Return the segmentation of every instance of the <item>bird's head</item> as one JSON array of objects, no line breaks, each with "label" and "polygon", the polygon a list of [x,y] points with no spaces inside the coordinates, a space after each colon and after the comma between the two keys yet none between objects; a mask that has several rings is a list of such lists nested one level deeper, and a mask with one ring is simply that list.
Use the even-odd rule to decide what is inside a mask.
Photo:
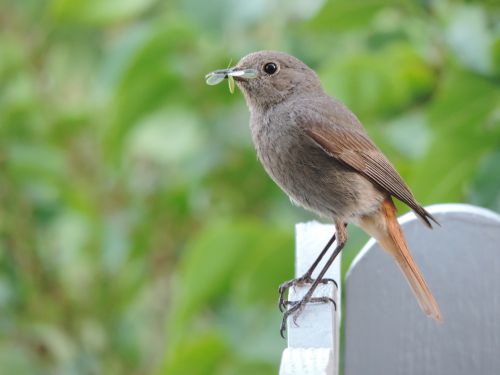
[{"label": "bird's head", "polygon": [[265,108],[272,106],[284,101],[293,96],[300,95],[309,95],[321,89],[320,83],[316,73],[300,60],[283,52],[269,51],[258,51],[250,54],[242,58],[234,67],[223,70],[218,70],[219,74],[226,74],[226,76],[232,76],[243,93],[250,108],[258,107]]}]

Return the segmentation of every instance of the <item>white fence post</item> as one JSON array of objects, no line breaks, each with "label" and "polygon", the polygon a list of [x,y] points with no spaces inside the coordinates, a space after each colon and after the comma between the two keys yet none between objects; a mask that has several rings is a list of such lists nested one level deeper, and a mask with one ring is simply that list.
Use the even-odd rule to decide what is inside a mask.
[{"label": "white fence post", "polygon": [[[280,370],[280,375],[338,375],[339,347],[340,297],[340,254],[325,275],[337,282],[338,287],[332,283],[320,284],[315,292],[314,297],[326,296],[336,301],[337,308],[332,304],[309,304],[297,320],[297,326],[290,317],[287,327],[288,347],[283,351]],[[296,225],[296,260],[295,271],[296,277],[302,276],[315,260],[334,232],[334,226],[321,224],[313,222]],[[307,292],[309,285],[290,289],[289,300],[297,301]],[[324,263],[332,253],[335,243],[318,266],[313,277],[320,271]]]}]

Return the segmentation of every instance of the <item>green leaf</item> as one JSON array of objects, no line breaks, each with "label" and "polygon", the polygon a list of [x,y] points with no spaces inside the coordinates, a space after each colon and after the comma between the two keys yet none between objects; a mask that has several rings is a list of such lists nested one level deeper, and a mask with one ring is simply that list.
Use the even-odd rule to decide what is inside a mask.
[{"label": "green leaf", "polygon": [[488,16],[485,9],[477,5],[464,5],[453,7],[446,15],[449,21],[447,32],[447,40],[453,52],[460,62],[465,66],[476,72],[484,74],[492,74],[494,69],[493,45],[494,39],[494,35],[489,29],[489,23]]},{"label": "green leaf", "polygon": [[102,24],[116,22],[131,18],[140,14],[146,10],[154,4],[157,0],[64,0],[56,0],[52,2],[51,11],[52,16],[60,22],[65,23]]},{"label": "green leaf", "polygon": [[318,31],[346,31],[357,28],[366,27],[378,12],[388,7],[407,5],[409,3],[404,0],[331,0],[325,2],[324,7],[308,22],[308,26],[312,29]]},{"label": "green leaf", "polygon": [[492,44],[492,51],[493,69],[496,76],[500,76],[500,36],[497,36],[493,43]]},{"label": "green leaf", "polygon": [[0,346],[0,363],[3,371],[10,374],[25,375],[30,375],[40,373],[40,366],[32,352],[18,344],[13,342]]},{"label": "green leaf", "polygon": [[500,173],[498,173],[500,164],[500,144],[497,149],[488,154],[483,158],[481,160],[478,166],[477,171],[473,179],[470,191],[468,196],[471,202],[480,206],[487,207],[500,213]]},{"label": "green leaf", "polygon": [[433,132],[433,139],[424,158],[415,168],[410,179],[410,184],[416,196],[425,203],[463,200],[467,183],[474,173],[479,159],[497,143],[494,130],[488,127],[488,121],[500,97],[496,85],[474,74],[457,70],[452,70],[446,74],[440,90],[428,110],[428,120]]},{"label": "green leaf", "polygon": [[245,266],[238,275],[234,296],[239,305],[249,307],[257,305],[274,306],[277,296],[277,289],[279,285],[286,280],[293,278],[294,251],[293,234],[292,227],[288,232],[284,232],[276,228],[271,228],[263,228],[255,246],[255,250]]},{"label": "green leaf", "polygon": [[218,297],[227,293],[238,274],[240,269],[245,268],[248,261],[258,250],[258,245],[263,234],[267,230],[264,226],[248,221],[231,222],[218,222],[212,223],[194,238],[186,249],[178,267],[178,278],[175,284],[174,293],[173,308],[169,322],[171,335],[175,337],[180,334],[195,314],[199,313]]},{"label": "green leaf", "polygon": [[388,116],[400,112],[411,104],[428,96],[433,88],[435,77],[431,69],[410,45],[395,43],[377,51],[365,51],[361,53],[349,54],[338,56],[328,64],[322,67],[319,72],[323,83],[326,90],[343,101],[361,118],[372,118],[378,116]]},{"label": "green leaf", "polygon": [[151,26],[142,43],[136,45],[137,50],[133,53],[129,53],[128,60],[117,84],[112,109],[112,117],[110,126],[106,130],[106,140],[107,148],[114,156],[121,151],[122,142],[127,133],[142,117],[160,108],[167,103],[173,104],[186,101],[190,96],[191,88],[186,86],[185,79],[190,78],[193,72],[185,72],[183,60],[189,61],[189,51],[190,41],[193,36],[192,30],[188,25],[177,20],[164,19],[160,22]]},{"label": "green leaf", "polygon": [[168,356],[168,360],[164,364],[159,372],[160,375],[200,375],[221,373],[218,370],[227,359],[227,349],[223,339],[217,332],[207,332],[200,336],[191,338],[186,337],[183,344],[178,346],[172,356]]}]

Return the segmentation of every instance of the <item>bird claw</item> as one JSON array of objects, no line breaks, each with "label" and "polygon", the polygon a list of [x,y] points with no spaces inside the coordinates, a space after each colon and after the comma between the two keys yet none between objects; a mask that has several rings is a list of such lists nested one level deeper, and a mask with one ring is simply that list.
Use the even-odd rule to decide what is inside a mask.
[{"label": "bird claw", "polygon": [[[279,298],[278,305],[280,312],[285,313],[287,306],[291,303],[285,299],[285,294],[289,289],[291,287],[301,286],[305,284],[312,284],[315,280],[311,278],[311,277],[307,275],[302,275],[304,276],[298,278],[287,281],[281,284],[278,289],[279,294]],[[328,278],[323,278],[320,282],[324,284],[331,282],[338,288],[338,284],[334,279]]]},{"label": "bird claw", "polygon": [[279,298],[278,305],[280,312],[286,312],[286,307],[289,302],[285,298],[285,294],[291,286],[292,287],[301,286],[308,283],[312,283],[314,281],[308,274],[303,276],[295,279],[289,280],[281,284],[278,289],[279,294]]},{"label": "bird claw", "polygon": [[337,308],[336,302],[332,298],[328,297],[316,297],[312,298],[307,295],[299,301],[284,301],[284,306],[292,306],[284,312],[280,328],[280,334],[282,338],[285,338],[285,333],[287,330],[287,321],[290,316],[292,316],[293,324],[298,327],[297,319],[301,314],[308,303],[328,303],[330,302],[334,305],[335,311]]}]

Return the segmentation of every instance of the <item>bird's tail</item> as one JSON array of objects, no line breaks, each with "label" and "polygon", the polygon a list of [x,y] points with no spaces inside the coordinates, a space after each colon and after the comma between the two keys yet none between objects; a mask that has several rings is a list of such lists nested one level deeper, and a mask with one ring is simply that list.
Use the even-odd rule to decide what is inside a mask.
[{"label": "bird's tail", "polygon": [[[391,254],[404,274],[424,313],[428,316],[438,321],[442,320],[441,312],[438,304],[432,294],[410,252],[407,245],[402,231],[396,216],[396,209],[391,198],[386,198],[382,205],[378,217],[372,217],[364,219],[361,224],[362,228],[375,238],[386,251]],[[384,224],[380,225],[381,220]]]}]

